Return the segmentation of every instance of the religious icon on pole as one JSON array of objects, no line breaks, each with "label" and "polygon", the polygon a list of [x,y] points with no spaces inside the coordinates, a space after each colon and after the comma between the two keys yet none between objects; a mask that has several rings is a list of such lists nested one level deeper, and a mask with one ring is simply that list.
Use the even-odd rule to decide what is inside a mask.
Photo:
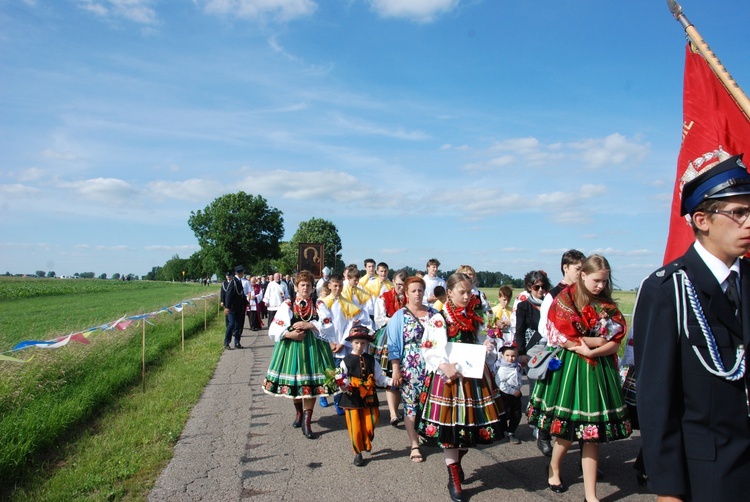
[{"label": "religious icon on pole", "polygon": [[324,244],[320,243],[300,243],[298,249],[298,270],[307,270],[311,272],[316,279],[322,277],[322,271],[324,267]]}]

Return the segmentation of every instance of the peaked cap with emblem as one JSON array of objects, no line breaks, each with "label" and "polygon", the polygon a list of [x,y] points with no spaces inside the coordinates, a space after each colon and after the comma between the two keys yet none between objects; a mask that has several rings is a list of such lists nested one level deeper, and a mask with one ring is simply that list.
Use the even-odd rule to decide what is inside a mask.
[{"label": "peaked cap with emblem", "polygon": [[739,195],[750,194],[750,175],[742,161],[742,154],[740,154],[707,166],[701,170],[697,176],[685,182],[682,188],[680,215],[692,214],[700,203],[709,199],[719,199]]}]

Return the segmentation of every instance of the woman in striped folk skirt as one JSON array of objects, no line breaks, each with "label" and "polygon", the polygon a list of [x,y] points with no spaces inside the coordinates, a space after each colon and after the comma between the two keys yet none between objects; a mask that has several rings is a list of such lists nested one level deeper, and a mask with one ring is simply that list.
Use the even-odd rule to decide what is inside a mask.
[{"label": "woman in striped folk skirt", "polygon": [[551,364],[550,369],[559,366],[555,371],[548,371],[546,378],[537,382],[530,397],[527,412],[529,423],[556,436],[547,478],[550,490],[560,493],[567,489],[560,477],[561,461],[573,441],[583,441],[582,462],[586,500],[596,501],[596,481],[598,462],[598,443],[628,438],[632,432],[626,405],[623,400],[616,359],[619,346],[626,333],[625,320],[611,297],[610,267],[605,258],[599,255],[591,255],[583,264],[578,282],[564,289],[555,299],[549,311],[548,320],[549,344],[565,348],[559,357],[559,364]]},{"label": "woman in striped folk skirt", "polygon": [[295,418],[291,426],[297,428],[301,427],[304,435],[309,439],[316,438],[310,427],[311,418],[316,398],[329,396],[329,391],[325,385],[327,377],[326,372],[334,371],[334,361],[330,346],[327,340],[332,325],[330,319],[320,319],[317,310],[310,297],[313,287],[313,276],[307,271],[302,271],[296,275],[297,296],[293,303],[288,300],[280,306],[268,329],[269,336],[276,342],[266,378],[263,383],[263,391],[269,394],[293,399],[295,410]]},{"label": "woman in striped folk skirt", "polygon": [[[448,490],[452,501],[463,501],[462,484],[464,475],[460,462],[470,447],[504,439],[504,421],[500,421],[504,411],[501,395],[486,364],[483,365],[483,377],[478,379],[465,378],[460,374],[461,368],[455,363],[450,363],[446,354],[447,343],[477,343],[477,333],[482,323],[480,298],[472,293],[472,281],[466,274],[456,273],[449,278],[446,286],[448,298],[443,310],[444,317],[436,314],[427,323],[422,343],[422,353],[426,363],[427,375],[421,399],[423,406],[417,429],[425,445],[443,447],[449,474]],[[490,346],[488,341],[487,352],[492,358]]]}]

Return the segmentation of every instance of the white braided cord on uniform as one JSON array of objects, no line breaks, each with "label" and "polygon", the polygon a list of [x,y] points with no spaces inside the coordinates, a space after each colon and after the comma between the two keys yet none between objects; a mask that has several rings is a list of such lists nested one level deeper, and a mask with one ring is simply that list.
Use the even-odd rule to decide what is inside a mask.
[{"label": "white braided cord on uniform", "polygon": [[[728,371],[725,370],[723,362],[720,357],[716,343],[710,327],[708,324],[694,288],[691,282],[684,271],[680,270],[675,273],[675,284],[677,281],[677,275],[682,276],[683,290],[689,301],[707,344],[708,349],[713,363],[716,369],[711,368],[699,351],[694,345],[692,348],[705,369],[712,374],[730,381],[736,381],[744,377],[745,371],[745,348],[741,343],[736,350],[736,359],[734,367]],[[684,333],[688,334],[687,323],[687,309],[680,309],[684,312],[683,323]],[[678,306],[680,302],[678,297]]]}]

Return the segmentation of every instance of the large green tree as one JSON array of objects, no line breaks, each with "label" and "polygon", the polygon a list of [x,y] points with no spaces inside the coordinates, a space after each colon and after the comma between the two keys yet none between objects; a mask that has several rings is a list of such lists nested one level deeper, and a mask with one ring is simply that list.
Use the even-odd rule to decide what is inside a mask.
[{"label": "large green tree", "polygon": [[261,196],[255,196],[241,192],[220,196],[203,209],[191,213],[188,223],[198,239],[206,269],[215,272],[219,277],[223,277],[225,271],[231,269],[238,264],[242,264],[251,271],[260,260],[277,258],[281,255],[279,243],[284,233],[283,216],[281,211],[268,205],[266,200]]},{"label": "large green tree", "polygon": [[175,281],[179,282],[183,280],[183,276],[182,272],[186,270],[188,260],[180,258],[176,253],[171,259],[167,261],[163,267],[159,271],[156,278],[162,281]]},{"label": "large green tree", "polygon": [[292,238],[284,248],[283,260],[284,268],[291,272],[296,270],[298,261],[298,252],[300,243],[320,243],[324,244],[324,265],[334,270],[341,271],[344,267],[341,257],[341,239],[338,233],[337,227],[331,222],[327,220],[318,218],[313,218],[309,220],[302,222]]}]

